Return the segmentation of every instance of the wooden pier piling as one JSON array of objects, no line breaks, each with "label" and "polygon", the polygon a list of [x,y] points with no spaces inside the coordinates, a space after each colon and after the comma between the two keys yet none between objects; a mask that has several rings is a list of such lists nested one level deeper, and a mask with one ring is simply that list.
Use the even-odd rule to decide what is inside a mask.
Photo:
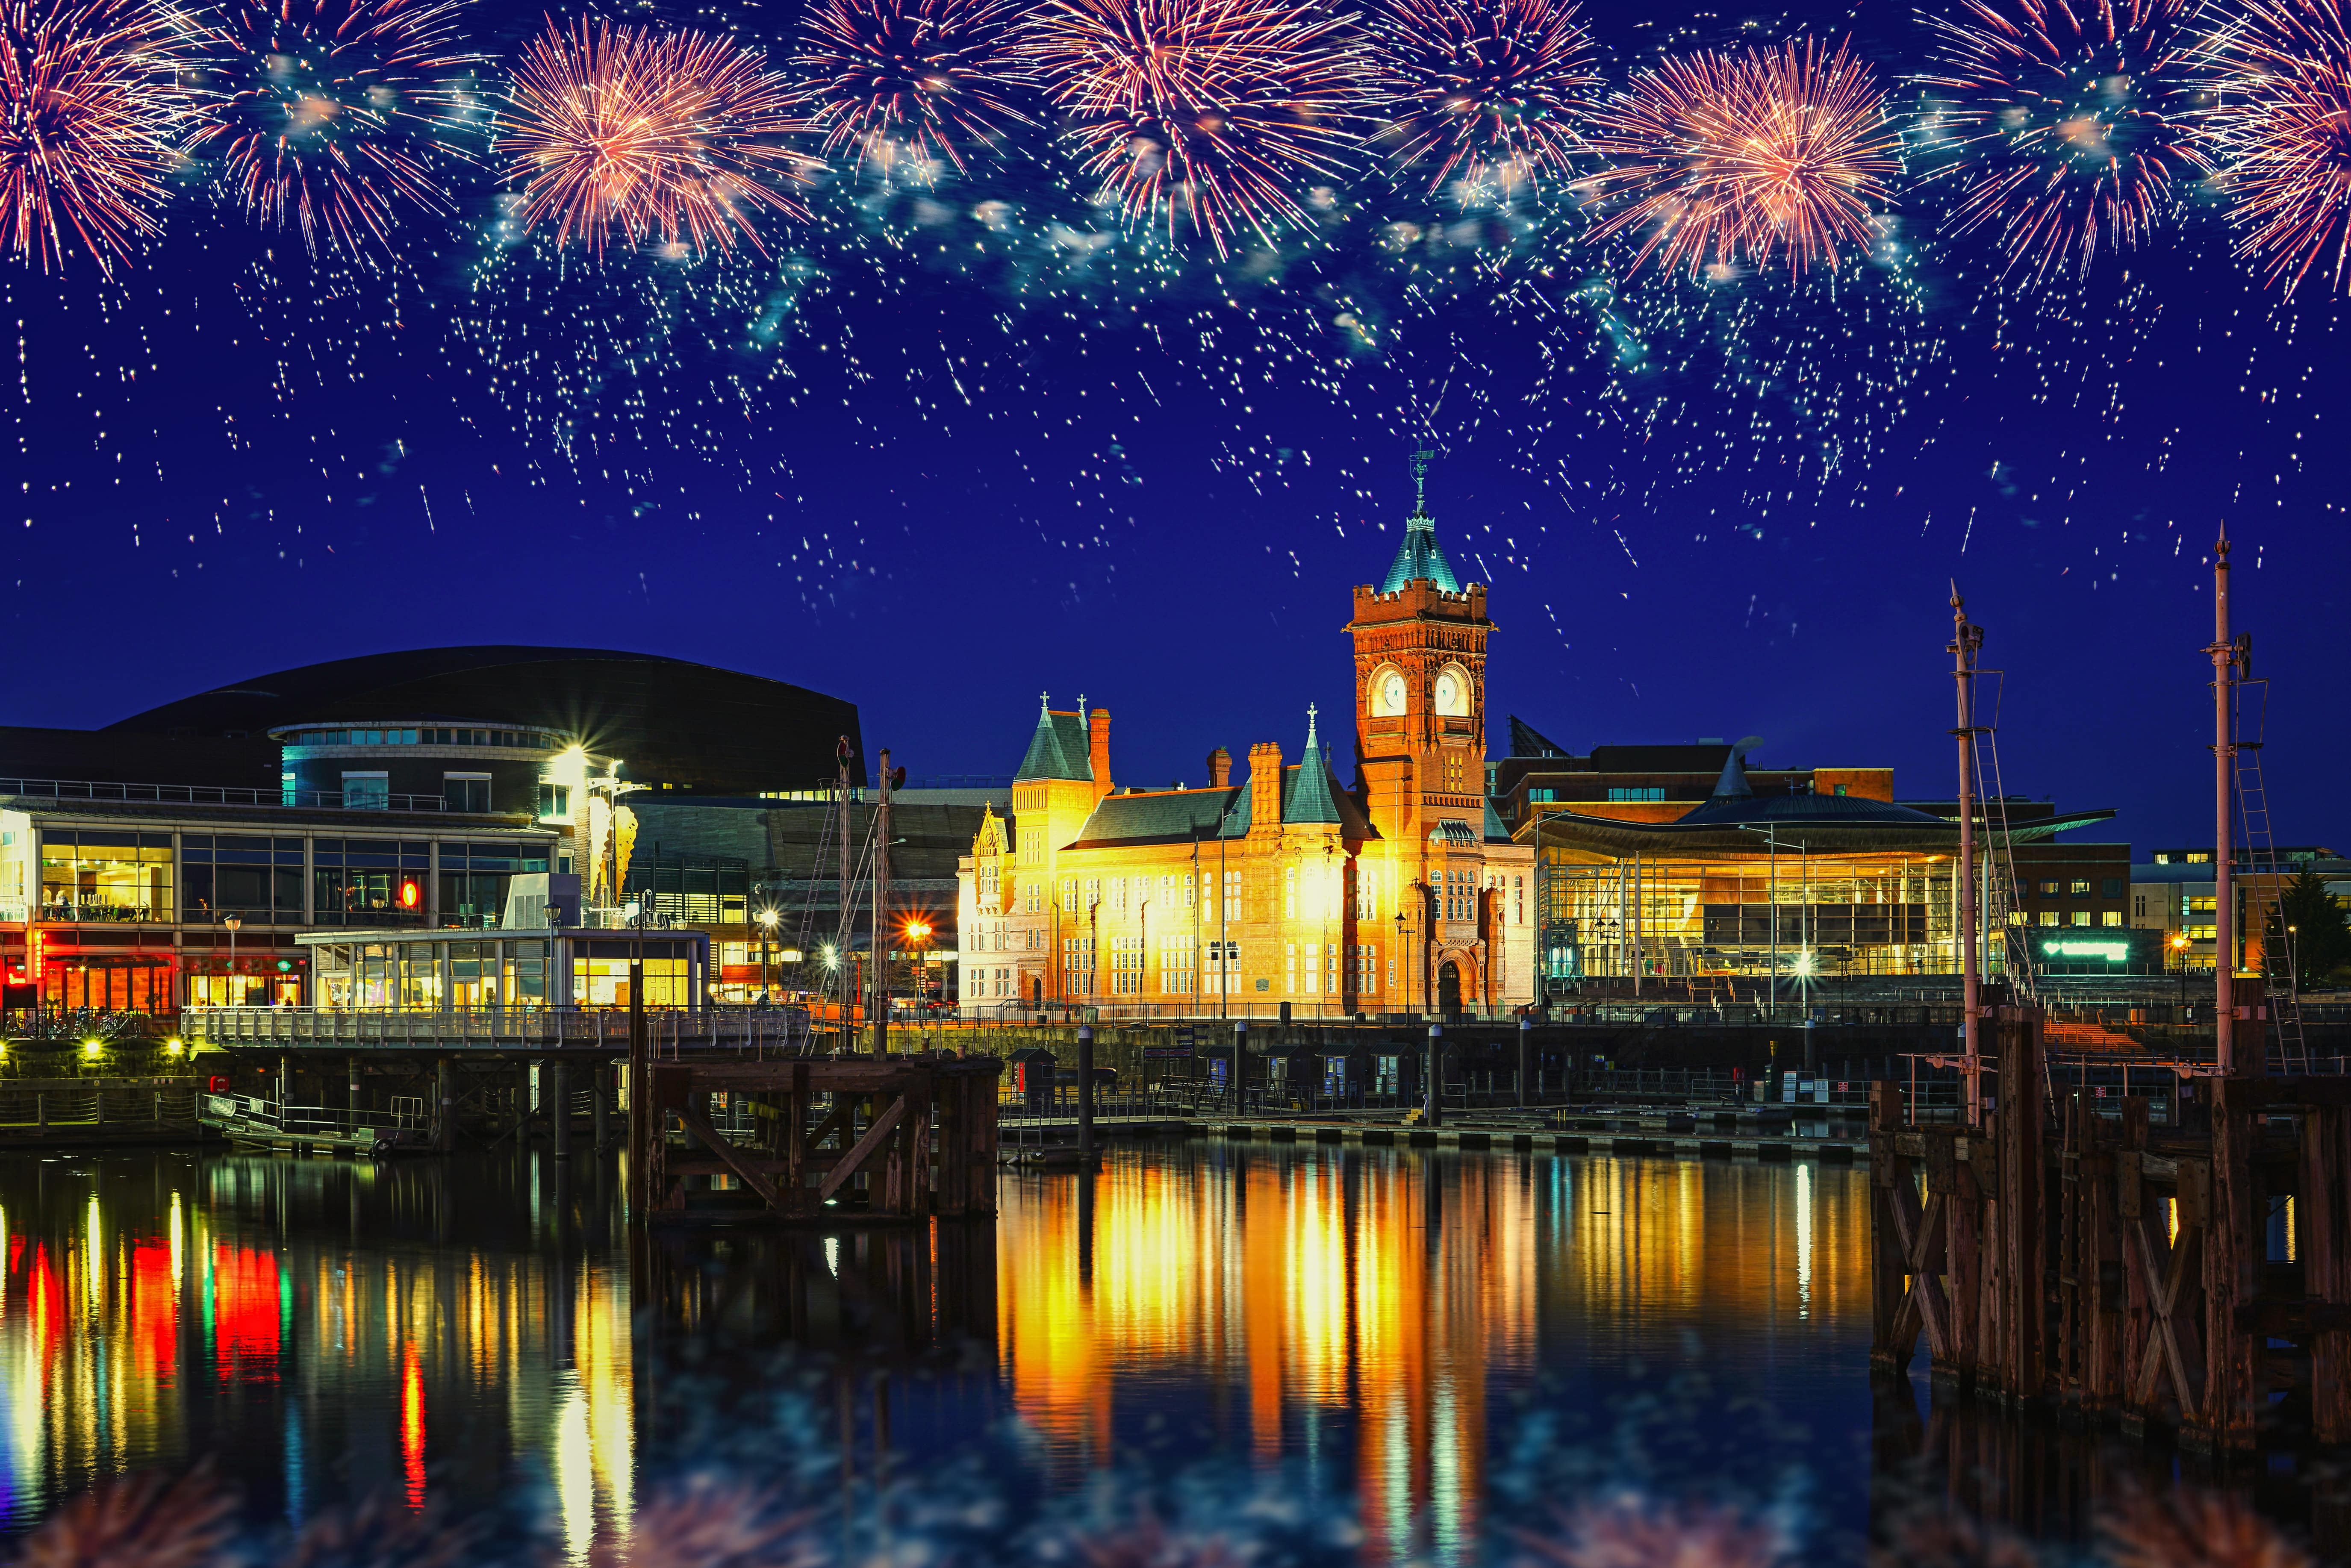
[{"label": "wooden pier piling", "polygon": [[[2351,1442],[2351,1076],[2218,1076],[2210,1065],[2177,1067],[2206,1105],[2208,1127],[2153,1127],[2147,1099],[2092,1100],[2047,1071],[2037,1009],[1994,1005],[1998,1097],[1982,1130],[1912,1119],[1896,1082],[1879,1083],[1871,1099],[1874,1370],[1899,1376],[1925,1340],[1935,1392],[2120,1425],[2131,1434],[2168,1427],[2184,1448],[2225,1457],[2302,1430],[2321,1445]],[[2284,1257],[2270,1256],[2274,1200],[2289,1198],[2292,1225]]]},{"label": "wooden pier piling", "polygon": [[[993,1215],[997,1156],[997,1059],[905,1056],[834,1059],[654,1059],[632,1063],[629,1110],[632,1205],[653,1223],[753,1218],[919,1221]],[[719,1129],[712,1115],[713,1095],[723,1095],[738,1126],[746,1108],[759,1132],[747,1143]],[[713,1176],[729,1176],[748,1197],[714,1190]]]}]

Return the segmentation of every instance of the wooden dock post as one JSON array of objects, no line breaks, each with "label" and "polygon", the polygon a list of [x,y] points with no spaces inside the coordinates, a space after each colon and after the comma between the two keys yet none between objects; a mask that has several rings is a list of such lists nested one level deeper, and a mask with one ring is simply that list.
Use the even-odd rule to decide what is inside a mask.
[{"label": "wooden dock post", "polygon": [[[862,1218],[916,1222],[994,1213],[996,1058],[862,1057],[772,1061],[669,1059],[649,1063],[641,1092],[632,1089],[632,1113],[653,1130],[646,1139],[642,1211],[653,1220]],[[764,1129],[751,1145],[739,1145],[715,1126],[705,1109],[714,1091],[754,1103]],[[758,1200],[754,1207],[705,1195],[695,1181],[727,1175]],[[674,1148],[662,1130],[674,1117],[687,1139]],[[829,1096],[830,1105],[818,1115],[818,1096]]]},{"label": "wooden dock post", "polygon": [[2314,1439],[2327,1446],[2351,1443],[2351,1195],[2345,1188],[2351,1176],[2351,1105],[2338,1103],[2311,1106],[2301,1119],[2299,1190],[2296,1207],[2297,1255],[2303,1266],[2304,1295],[2310,1315]]},{"label": "wooden dock post", "polygon": [[2022,1407],[2044,1396],[2046,1343],[2043,1182],[2044,1079],[2039,1009],[2011,1004],[1995,1009],[2000,1087],[1996,1131],[2000,1177],[1997,1218],[1999,1233],[1998,1337],[1986,1336],[1987,1347],[1997,1345],[1995,1386],[2005,1402]]}]

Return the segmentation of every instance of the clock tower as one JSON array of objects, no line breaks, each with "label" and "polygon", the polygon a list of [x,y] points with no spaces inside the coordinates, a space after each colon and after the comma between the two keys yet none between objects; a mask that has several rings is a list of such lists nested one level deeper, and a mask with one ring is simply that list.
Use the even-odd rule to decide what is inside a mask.
[{"label": "clock tower", "polygon": [[[1462,585],[1439,544],[1425,500],[1425,474],[1431,454],[1414,455],[1417,497],[1404,542],[1381,584],[1356,587],[1349,632],[1354,646],[1358,789],[1367,812],[1395,859],[1388,876],[1402,908],[1403,890],[1417,884],[1430,911],[1433,956],[1448,943],[1478,949],[1471,900],[1460,891],[1487,885],[1486,662],[1489,632],[1484,585]],[[1483,953],[1461,955],[1483,970]]]}]

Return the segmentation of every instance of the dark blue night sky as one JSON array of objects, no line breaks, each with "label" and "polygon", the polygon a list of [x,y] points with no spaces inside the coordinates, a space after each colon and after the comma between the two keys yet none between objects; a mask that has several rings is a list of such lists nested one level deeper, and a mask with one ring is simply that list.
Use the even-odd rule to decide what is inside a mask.
[{"label": "dark blue night sky", "polygon": [[[845,695],[914,776],[1010,771],[1043,691],[1110,707],[1120,783],[1197,782],[1211,746],[1303,745],[1306,705],[1346,709],[1348,590],[1382,574],[1412,500],[1409,453],[1435,447],[1429,502],[1458,566],[1493,585],[1493,747],[1514,713],[1571,747],[1761,734],[1769,766],[1892,764],[1904,796],[1951,793],[1949,581],[1956,576],[2009,683],[1999,734],[2009,789],[2122,812],[2116,833],[2146,849],[2210,837],[2208,546],[2224,518],[2239,543],[2238,613],[2274,687],[2265,758],[2280,842],[2329,842],[2351,738],[2337,719],[2346,569],[2338,308],[2321,280],[2289,303],[2232,259],[2216,198],[2193,191],[2151,248],[2022,297],[2001,293],[1991,248],[1938,233],[1933,192],[1908,198],[1882,257],[1826,278],[1608,282],[1560,212],[1511,235],[1405,195],[1343,191],[1315,241],[1212,267],[1116,244],[1070,183],[997,171],[929,192],[822,191],[819,223],[723,262],[558,259],[528,243],[504,247],[487,183],[452,218],[402,227],[397,266],[319,262],[185,192],[164,238],[111,281],[8,267],[0,287],[22,348],[11,442],[10,723],[93,726],[211,685],[305,662],[430,643],[508,641],[632,648],[752,671]],[[1814,18],[1814,31],[1854,37],[1891,78],[1921,47],[1907,16],[1871,7]],[[1655,52],[1656,30],[1603,16],[1612,73]],[[483,47],[504,52],[538,14],[475,12]],[[1777,15],[1677,35],[1779,37],[1799,23]],[[789,14],[753,13],[752,32],[789,30]]]}]

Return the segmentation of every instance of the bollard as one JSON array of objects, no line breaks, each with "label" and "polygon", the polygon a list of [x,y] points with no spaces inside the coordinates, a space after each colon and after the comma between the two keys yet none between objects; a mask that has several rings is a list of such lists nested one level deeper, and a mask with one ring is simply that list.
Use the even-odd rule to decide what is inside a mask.
[{"label": "bollard", "polygon": [[1533,1019],[1523,1016],[1520,1020],[1518,1033],[1517,1085],[1516,1104],[1523,1110],[1530,1105],[1530,1076]]},{"label": "bollard", "polygon": [[1079,1077],[1078,1116],[1078,1142],[1081,1163],[1091,1164],[1094,1152],[1094,1032],[1092,1025],[1081,1025],[1077,1031],[1077,1070]]},{"label": "bollard", "polygon": [[1432,1021],[1427,1030],[1426,1061],[1425,1075],[1425,1105],[1424,1119],[1426,1125],[1434,1127],[1441,1124],[1442,1115],[1440,1084],[1442,1025]]}]

